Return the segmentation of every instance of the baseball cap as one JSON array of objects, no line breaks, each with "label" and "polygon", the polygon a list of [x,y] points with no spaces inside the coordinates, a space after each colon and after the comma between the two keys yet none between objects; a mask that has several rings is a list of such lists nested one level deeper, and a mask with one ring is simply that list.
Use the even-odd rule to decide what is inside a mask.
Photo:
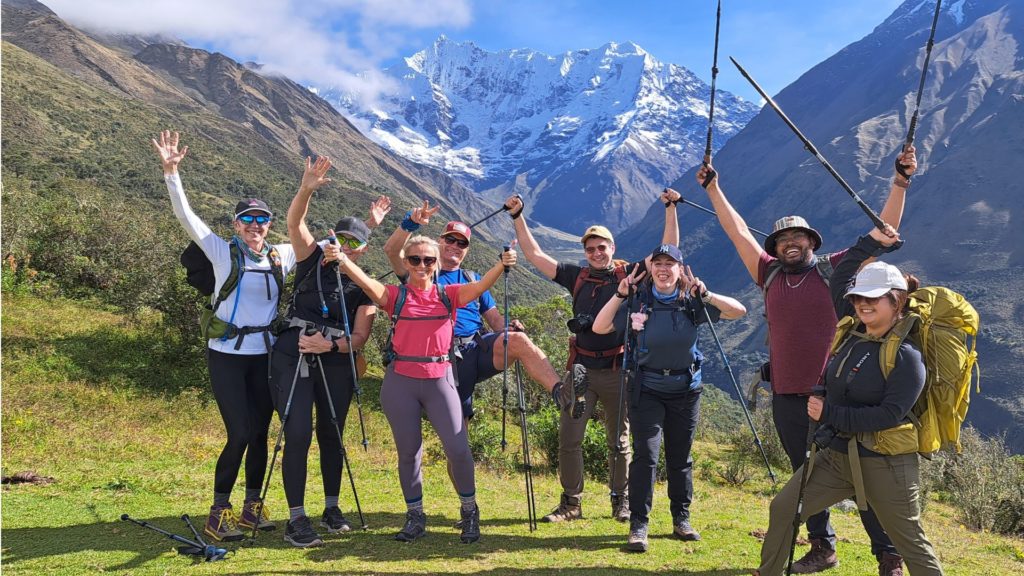
[{"label": "baseball cap", "polygon": [[814,250],[818,250],[822,243],[822,238],[819,232],[810,227],[805,219],[799,216],[794,215],[781,218],[774,223],[773,232],[765,238],[764,245],[765,251],[771,256],[776,257],[776,238],[783,232],[795,229],[801,230],[809,234],[814,244]]},{"label": "baseball cap", "polygon": [[590,237],[597,237],[602,238],[614,243],[614,239],[612,234],[606,227],[599,225],[594,225],[586,229],[586,230],[581,238],[581,243],[585,244]]},{"label": "baseball cap", "polygon": [[250,198],[248,199],[244,199],[238,202],[235,207],[235,219],[248,212],[264,212],[273,218],[273,213],[265,202],[259,199]]},{"label": "baseball cap", "polygon": [[456,234],[460,235],[468,241],[471,240],[472,231],[465,223],[458,221],[449,221],[444,230],[440,236],[443,237],[452,234]]},{"label": "baseball cap", "polygon": [[677,262],[682,264],[683,258],[681,252],[677,246],[669,244],[662,244],[653,251],[651,255],[652,259],[660,255],[664,255],[668,256]]},{"label": "baseball cap", "polygon": [[877,261],[866,265],[857,273],[854,285],[846,291],[845,297],[857,295],[869,298],[876,298],[884,295],[893,289],[907,290],[908,286],[905,278],[898,268],[892,265]]},{"label": "baseball cap", "polygon": [[345,234],[364,243],[368,241],[370,234],[370,230],[363,221],[353,217],[344,217],[339,220],[334,229],[336,234]]}]

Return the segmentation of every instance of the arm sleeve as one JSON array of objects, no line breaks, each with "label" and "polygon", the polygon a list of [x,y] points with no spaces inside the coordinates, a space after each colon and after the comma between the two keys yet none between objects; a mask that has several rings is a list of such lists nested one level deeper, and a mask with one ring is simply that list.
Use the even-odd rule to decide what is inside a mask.
[{"label": "arm sleeve", "polygon": [[493,308],[497,306],[496,302],[493,296],[490,292],[490,290],[486,290],[478,299],[479,305],[479,313],[482,314]]},{"label": "arm sleeve", "polygon": [[836,266],[829,283],[835,311],[838,318],[854,314],[854,308],[845,295],[848,289],[853,285],[857,271],[865,260],[891,251],[867,234],[860,237],[855,245],[846,250],[841,259]]},{"label": "arm sleeve", "polygon": [[822,415],[822,421],[831,424],[839,431],[851,433],[879,431],[896,426],[904,420],[916,402],[924,387],[926,374],[921,353],[908,343],[904,342],[897,353],[895,366],[886,380],[885,391],[880,403],[875,406],[839,406],[825,403]]},{"label": "arm sleeve", "polygon": [[386,285],[385,287],[387,296],[385,305],[383,309],[386,314],[392,315],[396,304],[399,291],[399,287],[396,285]]},{"label": "arm sleeve", "polygon": [[571,294],[577,277],[582,269],[580,266],[568,263],[557,263],[556,272],[553,281],[565,288]]},{"label": "arm sleeve", "polygon": [[230,257],[229,247],[226,241],[214,234],[210,228],[192,211],[185,196],[182,183],[179,175],[177,173],[164,176],[174,213],[188,235],[203,251],[212,262],[228,261]]}]

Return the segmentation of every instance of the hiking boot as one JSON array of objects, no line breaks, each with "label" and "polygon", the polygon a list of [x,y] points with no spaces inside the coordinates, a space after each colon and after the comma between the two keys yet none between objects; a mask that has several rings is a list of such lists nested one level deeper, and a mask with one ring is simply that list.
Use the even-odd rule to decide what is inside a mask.
[{"label": "hiking boot", "polygon": [[627,541],[627,550],[633,552],[646,552],[648,548],[648,524],[637,519],[630,522],[630,530]]},{"label": "hiking boot", "polygon": [[580,364],[574,364],[572,368],[571,387],[566,383],[558,382],[552,390],[552,395],[557,407],[561,410],[569,411],[572,418],[577,419],[581,417],[586,408],[586,401],[585,397],[588,385],[586,368]]},{"label": "hiking boot", "polygon": [[216,541],[235,541],[242,540],[244,536],[242,532],[238,529],[238,520],[230,504],[223,506],[212,506],[204,530],[204,534]]},{"label": "hiking boot", "polygon": [[[257,499],[245,500],[242,513],[238,521],[238,526],[247,530],[245,531],[251,531],[258,525],[258,530],[274,530],[276,527],[274,523],[269,520],[269,508],[264,504],[261,505],[261,500]],[[257,511],[259,511],[259,517],[257,520]]]},{"label": "hiking boot", "polygon": [[797,561],[793,563],[792,572],[796,574],[807,574],[819,572],[833,567],[838,566],[839,562],[835,550],[827,547],[822,539],[813,539],[811,542],[811,549],[801,558]]},{"label": "hiking boot", "polygon": [[424,512],[417,510],[408,510],[406,516],[406,521],[401,531],[394,535],[394,539],[398,541],[407,542],[411,542],[426,535],[426,517]]},{"label": "hiking boot", "polygon": [[320,526],[326,528],[329,534],[342,533],[348,532],[352,530],[351,524],[343,515],[339,507],[334,506],[324,509],[322,516]]},{"label": "hiking boot", "polygon": [[883,552],[880,560],[879,561],[879,576],[904,576],[903,565],[903,559],[900,555]]},{"label": "hiking boot", "polygon": [[684,541],[697,541],[701,540],[701,536],[697,531],[693,529],[687,519],[681,519],[674,522],[673,533],[674,536]]},{"label": "hiking boot", "polygon": [[559,506],[541,520],[547,522],[565,522],[580,519],[582,518],[582,512],[579,498],[571,498],[563,494]]},{"label": "hiking boot", "polygon": [[630,520],[630,513],[627,496],[613,496],[611,500],[611,515],[614,520],[621,522],[626,522]]},{"label": "hiking boot", "polygon": [[284,536],[284,540],[296,547],[304,548],[323,545],[323,541],[320,537],[314,530],[310,519],[306,516],[300,516],[300,517],[287,523]]},{"label": "hiking boot", "polygon": [[464,510],[460,510],[461,520],[461,532],[460,539],[462,543],[473,543],[480,539],[480,515],[478,506],[474,505],[473,509],[469,511]]}]

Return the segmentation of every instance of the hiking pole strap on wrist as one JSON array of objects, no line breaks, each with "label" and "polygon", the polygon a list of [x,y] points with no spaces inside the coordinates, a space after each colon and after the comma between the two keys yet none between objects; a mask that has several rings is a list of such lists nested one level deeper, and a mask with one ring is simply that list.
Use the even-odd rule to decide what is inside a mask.
[{"label": "hiking pole strap on wrist", "polygon": [[704,179],[701,183],[701,185],[705,190],[709,186],[712,181],[717,177],[717,172],[705,163],[704,165],[707,169],[707,173]]}]

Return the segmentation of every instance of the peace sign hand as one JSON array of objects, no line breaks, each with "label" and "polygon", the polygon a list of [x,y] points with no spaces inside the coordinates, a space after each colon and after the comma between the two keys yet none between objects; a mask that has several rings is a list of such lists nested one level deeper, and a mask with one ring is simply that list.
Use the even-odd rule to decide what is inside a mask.
[{"label": "peace sign hand", "polygon": [[413,209],[411,216],[412,221],[421,225],[425,225],[429,223],[430,218],[440,210],[440,206],[430,207],[429,200],[424,200],[423,205],[424,206]]},{"label": "peace sign hand", "polygon": [[635,266],[630,275],[620,281],[618,289],[618,293],[627,295],[631,294],[637,284],[646,276],[647,272],[643,270],[639,266]]},{"label": "peace sign hand", "polygon": [[189,147],[185,146],[182,150],[178,151],[179,137],[179,133],[165,130],[160,133],[159,140],[155,139],[151,139],[151,143],[159,155],[163,169],[165,174],[172,174],[177,172],[177,167],[179,163],[186,155]]},{"label": "peace sign hand", "polygon": [[692,273],[692,268],[688,265],[682,265],[681,270],[680,282],[684,292],[689,293],[691,296],[703,298],[708,292],[704,283]]}]

